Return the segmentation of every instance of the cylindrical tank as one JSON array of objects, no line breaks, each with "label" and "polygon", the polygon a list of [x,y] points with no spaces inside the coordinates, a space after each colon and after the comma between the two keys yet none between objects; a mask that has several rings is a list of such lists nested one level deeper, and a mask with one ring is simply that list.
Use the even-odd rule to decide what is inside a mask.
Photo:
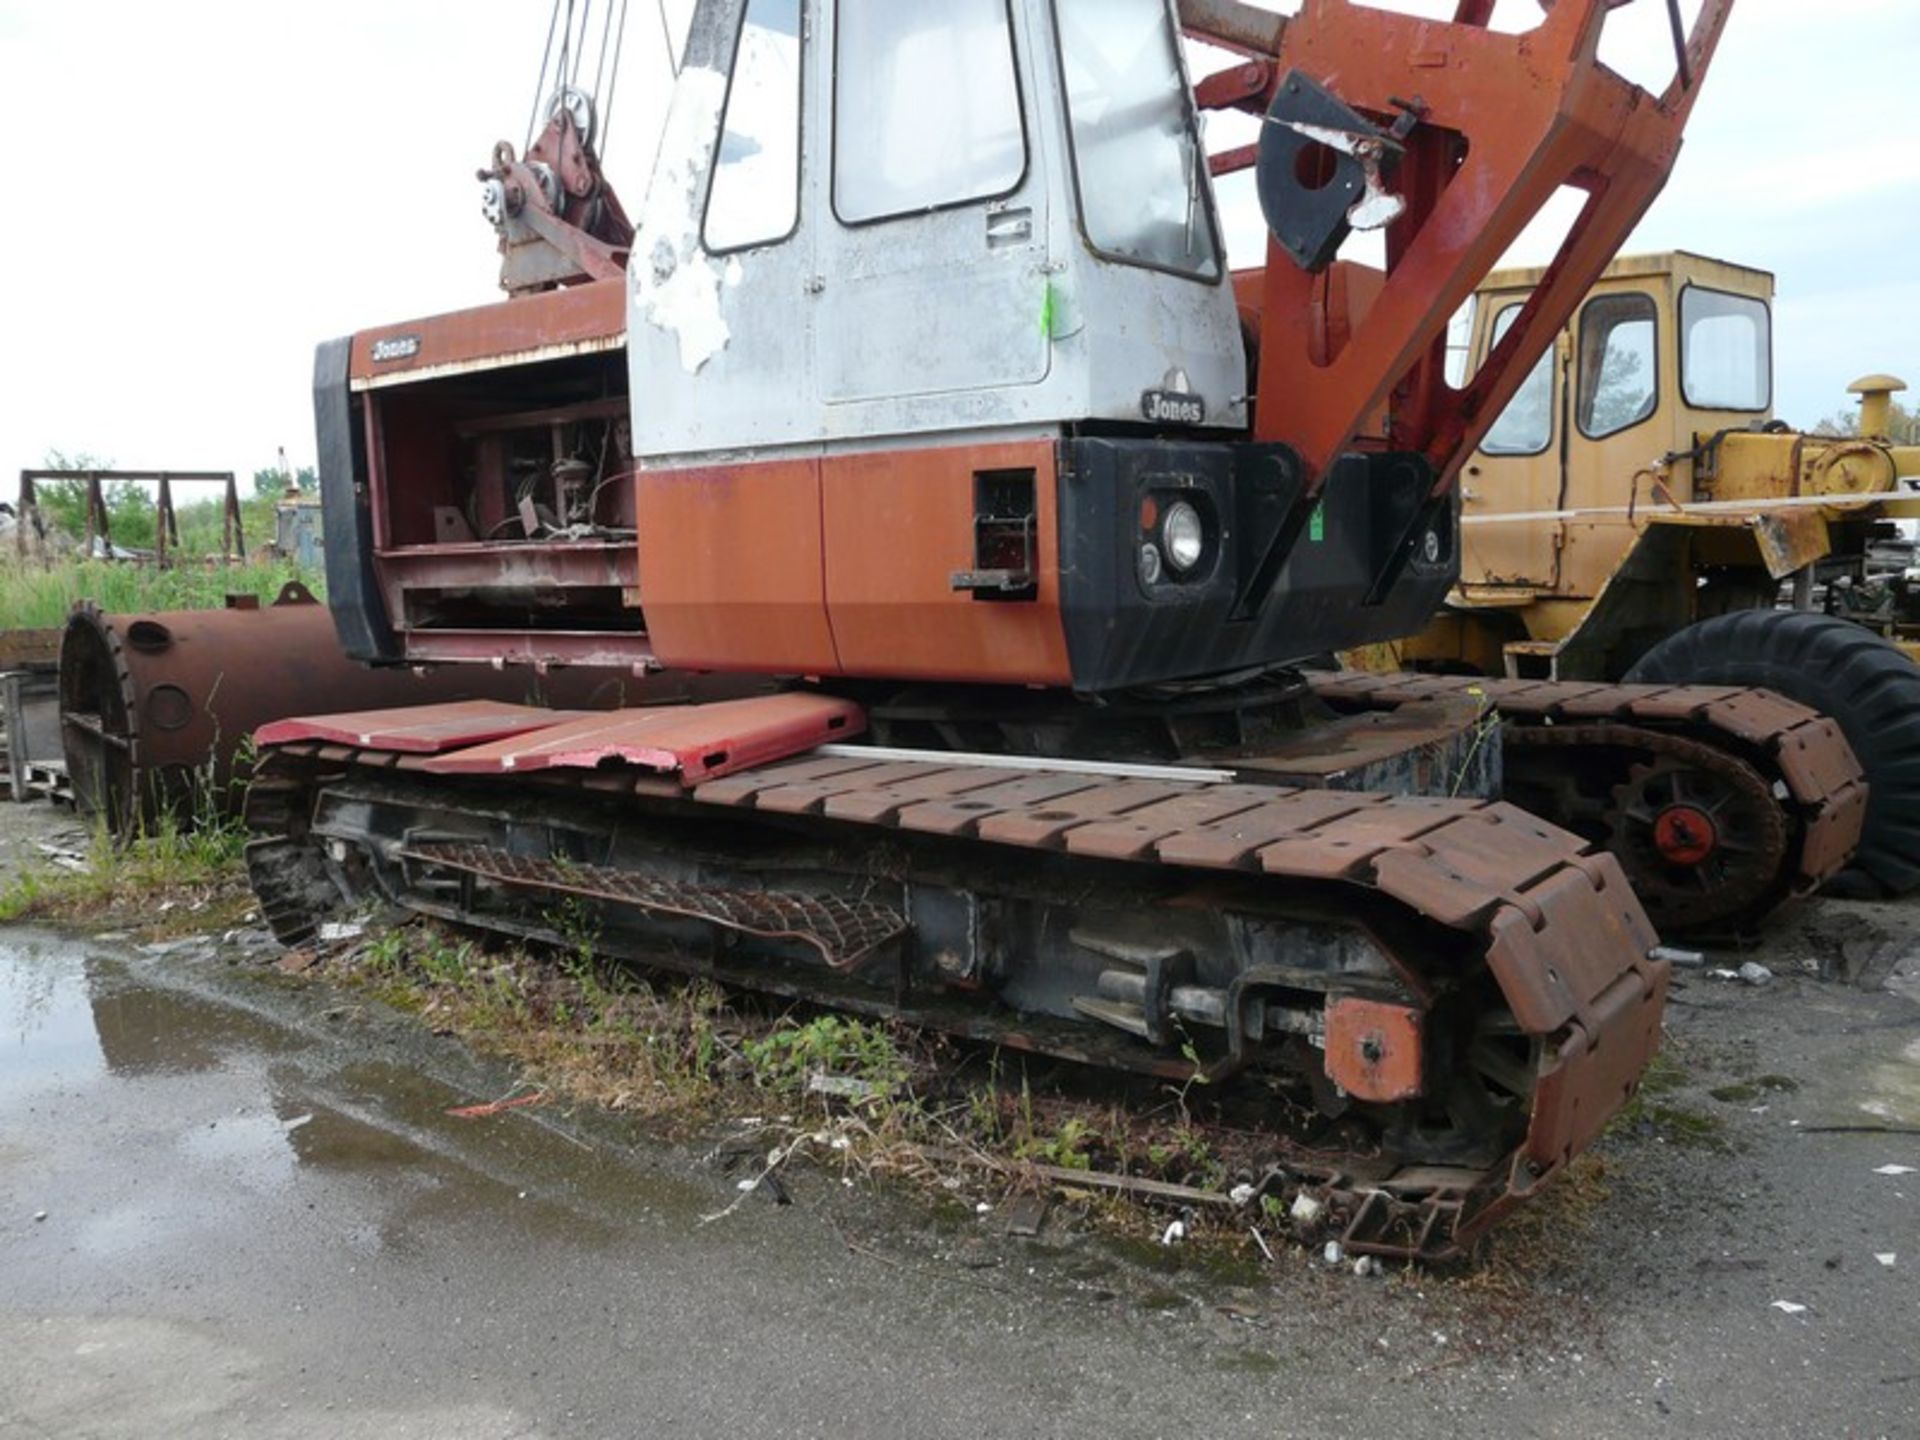
[{"label": "cylindrical tank", "polygon": [[248,775],[252,735],[261,725],[287,717],[480,699],[584,709],[719,698],[748,692],[751,682],[670,673],[638,679],[623,671],[572,669],[539,676],[528,670],[452,665],[424,671],[369,668],[341,651],[329,611],[301,586],[292,583],[271,606],[110,615],[83,604],[70,617],[61,646],[60,699],[62,742],[77,808],[123,838],[153,826],[164,811],[183,824],[237,811]]}]

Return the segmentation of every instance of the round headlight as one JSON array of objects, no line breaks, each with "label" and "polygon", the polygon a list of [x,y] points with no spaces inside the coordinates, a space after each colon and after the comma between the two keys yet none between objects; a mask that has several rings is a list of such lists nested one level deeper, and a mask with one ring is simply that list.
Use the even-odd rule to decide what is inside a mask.
[{"label": "round headlight", "polygon": [[1187,501],[1179,500],[1167,507],[1162,525],[1162,544],[1169,562],[1176,572],[1184,573],[1191,570],[1202,558],[1205,542],[1205,525],[1197,509]]}]

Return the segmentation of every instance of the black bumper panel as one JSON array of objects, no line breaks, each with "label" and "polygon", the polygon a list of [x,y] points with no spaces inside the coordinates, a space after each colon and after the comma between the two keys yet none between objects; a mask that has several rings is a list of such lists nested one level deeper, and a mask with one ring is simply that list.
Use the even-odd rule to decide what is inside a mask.
[{"label": "black bumper panel", "polygon": [[[1061,442],[1058,501],[1062,603],[1075,689],[1090,693],[1229,673],[1247,667],[1276,665],[1415,633],[1439,606],[1457,574],[1457,504],[1450,507],[1376,605],[1362,604],[1432,485],[1432,472],[1418,455],[1347,455],[1333,467],[1314,516],[1289,532],[1287,521],[1302,486],[1298,461],[1286,446],[1076,437]],[[1168,562],[1157,528],[1172,504],[1184,500],[1200,513],[1207,537],[1199,561],[1181,575]],[[1140,554],[1147,544],[1161,547],[1160,579],[1145,579]]]},{"label": "black bumper panel", "polygon": [[344,651],[355,659],[371,662],[399,659],[401,653],[378,589],[373,563],[373,540],[363,426],[349,383],[350,337],[324,342],[316,351],[314,389],[318,466],[325,534],[324,554],[329,606]]}]

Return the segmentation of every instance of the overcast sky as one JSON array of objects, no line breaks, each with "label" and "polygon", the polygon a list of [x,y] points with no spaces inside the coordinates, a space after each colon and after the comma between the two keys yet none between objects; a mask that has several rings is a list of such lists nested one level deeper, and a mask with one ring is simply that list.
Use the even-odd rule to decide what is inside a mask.
[{"label": "overcast sky", "polygon": [[[496,299],[497,258],[473,176],[498,138],[522,141],[549,14],[542,0],[0,0],[0,127],[17,147],[3,243],[6,324],[0,328],[0,497],[51,447],[144,468],[257,470],[283,445],[295,465],[313,461],[309,367],[316,342],[366,326]],[[1920,0],[1740,0],[1674,178],[1628,249],[1691,248],[1776,272],[1777,414],[1802,425],[1842,407],[1849,380],[1883,369],[1920,383],[1920,147],[1912,132],[1911,68],[1920,55]],[[643,190],[669,77],[655,0],[633,0],[606,162],[632,213]],[[1449,0],[1396,0],[1385,8],[1431,10]],[[1629,9],[1655,19],[1660,0],[1639,0]],[[663,0],[680,24],[690,0]]]}]

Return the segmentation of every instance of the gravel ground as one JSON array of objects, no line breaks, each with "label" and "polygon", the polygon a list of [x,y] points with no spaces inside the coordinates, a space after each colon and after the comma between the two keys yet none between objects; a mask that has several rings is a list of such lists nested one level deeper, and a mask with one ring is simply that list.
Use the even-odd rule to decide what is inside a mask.
[{"label": "gravel ground", "polygon": [[0,799],[0,886],[4,886],[24,869],[48,866],[51,858],[39,847],[48,846],[70,853],[85,853],[90,842],[88,831],[69,808],[43,803],[14,804]]},{"label": "gravel ground", "polygon": [[[1003,1217],[795,1173],[790,1207],[755,1202],[704,1225],[736,1192],[700,1150],[660,1143],[605,1115],[526,1110],[479,1122],[448,1118],[448,1107],[505,1092],[512,1078],[454,1042],[324,985],[288,983],[254,953],[0,928],[0,1435],[788,1435],[1512,1434],[1526,1436],[1920,1436],[1920,906],[1820,902],[1786,918],[1755,959],[1775,977],[1765,985],[1692,973],[1675,989],[1664,1056],[1634,1114],[1604,1142],[1581,1187],[1515,1248],[1537,1258],[1446,1274],[1403,1272],[1365,1280],[1287,1247],[1273,1265],[1101,1239],[1055,1217],[1036,1239],[1010,1237]],[[0,865],[71,826],[42,807],[0,806]]]}]

